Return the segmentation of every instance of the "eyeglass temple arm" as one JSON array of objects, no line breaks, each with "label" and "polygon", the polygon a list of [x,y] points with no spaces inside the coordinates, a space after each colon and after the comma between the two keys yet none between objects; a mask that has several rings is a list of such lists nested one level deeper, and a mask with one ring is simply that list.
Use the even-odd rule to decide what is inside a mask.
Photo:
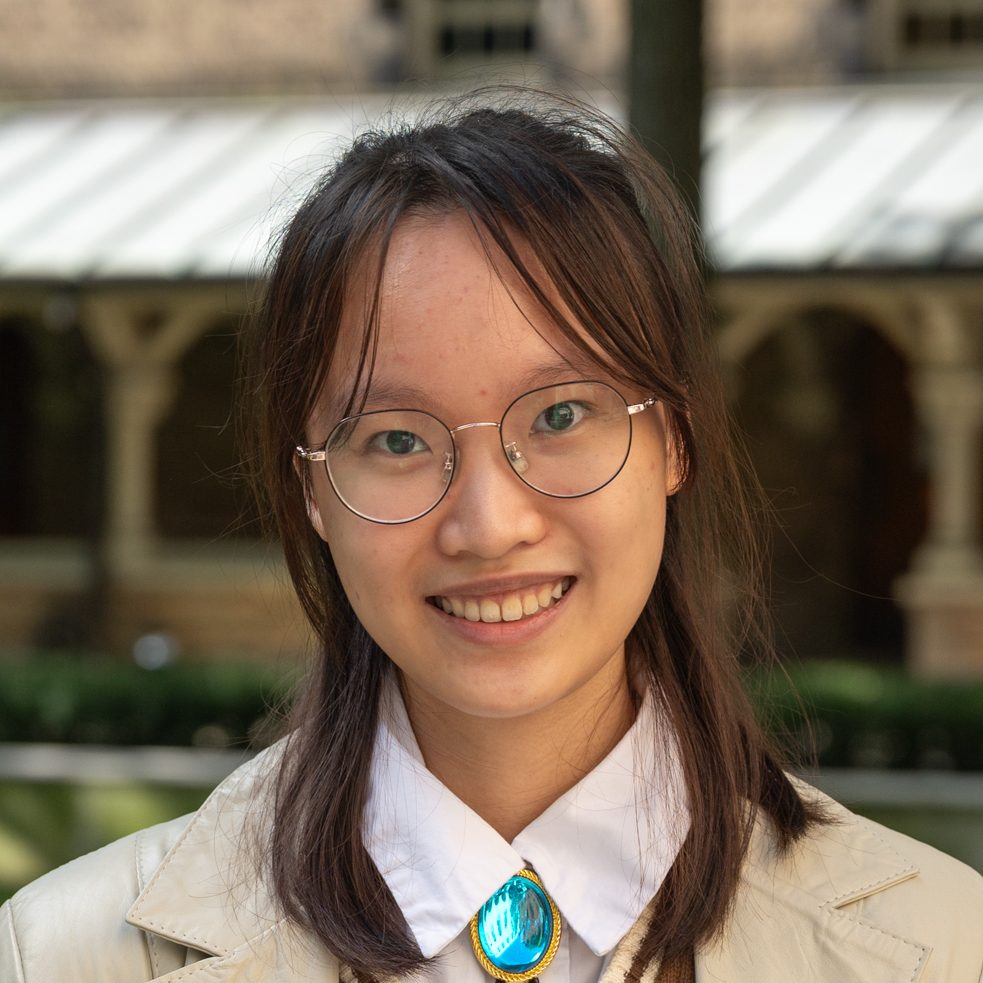
[{"label": "eyeglass temple arm", "polygon": [[295,449],[295,454],[302,459],[309,462],[323,462],[326,458],[326,454],[324,450],[308,450],[298,445]]},{"label": "eyeglass temple arm", "polygon": [[640,403],[628,405],[627,408],[629,415],[635,415],[657,404],[659,401],[656,397],[651,397]]}]

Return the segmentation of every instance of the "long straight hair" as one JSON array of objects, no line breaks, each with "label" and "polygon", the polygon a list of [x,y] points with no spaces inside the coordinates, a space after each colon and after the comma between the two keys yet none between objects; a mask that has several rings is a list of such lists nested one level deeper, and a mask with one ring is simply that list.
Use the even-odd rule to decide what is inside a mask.
[{"label": "long straight hair", "polygon": [[670,958],[708,941],[725,924],[756,813],[768,814],[780,848],[785,848],[819,818],[794,790],[758,727],[741,685],[739,658],[771,653],[763,600],[755,486],[728,420],[709,330],[698,234],[666,175],[638,145],[609,120],[583,106],[513,92],[491,99],[487,93],[360,136],[310,194],[282,235],[259,317],[248,343],[252,452],[263,503],[281,542],[296,591],[318,641],[318,656],[297,699],[275,786],[269,872],[282,909],[362,977],[374,978],[418,970],[425,962],[392,895],[363,845],[362,823],[380,694],[390,660],[357,621],[327,548],[311,527],[307,509],[310,490],[292,455],[321,396],[338,339],[341,315],[356,271],[374,270],[376,300],[364,325],[358,376],[370,375],[377,336],[378,297],[388,243],[396,226],[407,214],[464,212],[493,255],[503,259],[570,343],[611,376],[656,396],[663,405],[682,483],[668,502],[664,555],[656,583],[626,645],[633,673],[647,678],[677,736],[691,817],[689,833],[657,897],[650,928],[636,959],[635,973],[655,957]]}]

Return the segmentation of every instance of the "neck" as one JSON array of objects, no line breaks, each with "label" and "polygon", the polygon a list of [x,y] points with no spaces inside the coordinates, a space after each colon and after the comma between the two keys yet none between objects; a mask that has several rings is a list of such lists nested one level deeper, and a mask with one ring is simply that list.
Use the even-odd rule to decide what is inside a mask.
[{"label": "neck", "polygon": [[509,842],[555,801],[578,782],[609,753],[632,725],[635,709],[622,661],[616,670],[586,693],[576,692],[535,713],[516,718],[479,717],[432,705],[425,696],[404,685],[408,714],[427,767],[437,778]]}]

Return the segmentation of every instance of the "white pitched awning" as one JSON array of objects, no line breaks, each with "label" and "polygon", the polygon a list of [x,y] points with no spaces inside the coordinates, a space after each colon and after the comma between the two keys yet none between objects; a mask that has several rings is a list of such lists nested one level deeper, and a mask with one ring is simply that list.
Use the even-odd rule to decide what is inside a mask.
[{"label": "white pitched awning", "polygon": [[355,131],[352,110],[294,104],[207,104],[187,102],[149,105],[97,104],[75,107],[29,107],[10,110],[0,119],[0,277],[81,280],[109,278],[237,278],[254,276],[261,267],[272,231],[308,188],[327,160]]},{"label": "white pitched awning", "polygon": [[931,88],[914,86],[753,94],[737,93],[713,100],[708,113],[703,195],[706,232],[715,261],[724,270],[876,267],[945,268],[983,265],[983,87]]},{"label": "white pitched awning", "polygon": [[[236,279],[256,276],[262,269],[272,235],[334,155],[360,128],[389,111],[390,99],[373,97],[354,100],[130,103],[24,104],[0,108],[0,279],[78,281],[98,279]],[[721,271],[838,269],[859,267],[939,269],[983,266],[983,87],[967,86],[738,91],[710,95],[705,128],[704,220],[711,255]]]}]

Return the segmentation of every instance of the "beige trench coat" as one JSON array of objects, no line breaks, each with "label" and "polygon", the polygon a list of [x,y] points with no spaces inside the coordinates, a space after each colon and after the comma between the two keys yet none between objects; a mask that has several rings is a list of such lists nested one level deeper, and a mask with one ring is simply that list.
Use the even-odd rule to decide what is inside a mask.
[{"label": "beige trench coat", "polygon": [[[22,890],[0,909],[0,983],[351,983],[351,973],[301,931],[277,918],[272,904],[239,852],[246,816],[255,815],[259,783],[271,760],[264,754],[225,780],[196,814],[138,833],[62,867]],[[971,869],[929,847],[860,818],[830,802],[835,822],[804,839],[784,858],[776,857],[764,822],[756,829],[729,923],[716,943],[696,953],[696,983],[916,983],[983,983],[983,879]],[[644,915],[617,949],[602,983],[622,983],[645,924]]]}]

